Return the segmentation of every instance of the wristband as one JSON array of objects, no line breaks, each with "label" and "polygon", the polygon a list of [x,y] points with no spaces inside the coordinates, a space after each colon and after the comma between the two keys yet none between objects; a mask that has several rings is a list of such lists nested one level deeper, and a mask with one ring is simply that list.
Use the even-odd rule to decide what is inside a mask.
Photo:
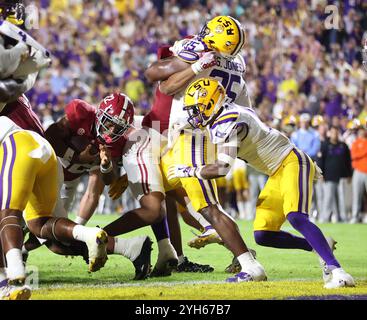
[{"label": "wristband", "polygon": [[111,161],[110,160],[109,165],[107,168],[104,168],[101,164],[100,166],[100,170],[102,174],[108,173],[112,171],[113,170],[113,166]]}]

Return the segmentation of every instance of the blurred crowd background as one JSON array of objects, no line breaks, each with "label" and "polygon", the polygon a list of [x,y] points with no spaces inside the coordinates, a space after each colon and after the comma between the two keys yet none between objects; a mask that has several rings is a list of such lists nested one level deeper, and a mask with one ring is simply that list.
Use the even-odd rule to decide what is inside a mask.
[{"label": "blurred crowd background", "polygon": [[[367,177],[367,147],[367,73],[362,67],[361,46],[362,35],[367,28],[367,1],[361,0],[324,1],[318,0],[278,0],[260,1],[238,0],[98,0],[39,0],[36,5],[40,7],[40,28],[32,33],[54,56],[52,67],[42,73],[35,87],[27,94],[46,127],[62,115],[64,107],[70,99],[81,98],[97,105],[101,98],[112,91],[122,91],[129,95],[136,104],[138,114],[144,115],[151,107],[154,88],[144,79],[144,71],[156,58],[156,53],[159,46],[198,32],[206,20],[216,15],[230,15],[238,19],[246,28],[247,42],[243,53],[247,66],[246,77],[254,107],[262,120],[284,132],[300,148],[308,153],[324,171],[324,180],[316,183],[312,218],[324,222],[365,222]],[[257,189],[266,181],[266,177],[254,179],[252,169],[243,172],[244,191],[232,192],[230,182],[220,188],[228,194],[224,199],[235,215],[248,219],[252,218]],[[324,7],[332,3],[338,7],[338,28],[325,28],[326,15]],[[236,197],[248,203],[247,212],[240,212]],[[121,210],[115,206],[104,211]]]}]

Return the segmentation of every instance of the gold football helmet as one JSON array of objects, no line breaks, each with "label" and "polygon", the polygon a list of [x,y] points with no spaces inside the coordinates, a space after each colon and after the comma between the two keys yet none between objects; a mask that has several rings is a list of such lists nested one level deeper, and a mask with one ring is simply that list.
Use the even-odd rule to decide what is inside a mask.
[{"label": "gold football helmet", "polygon": [[229,16],[218,16],[207,22],[199,34],[199,36],[209,49],[211,49],[217,52],[221,55],[227,58],[233,58],[240,52],[244,45],[246,39],[244,30],[240,22],[233,18]]},{"label": "gold football helmet", "polygon": [[188,112],[189,116],[188,121],[193,128],[202,128],[209,124],[221,107],[225,98],[225,90],[222,84],[217,80],[213,78],[200,78],[189,85],[185,92],[184,101],[184,109]]}]

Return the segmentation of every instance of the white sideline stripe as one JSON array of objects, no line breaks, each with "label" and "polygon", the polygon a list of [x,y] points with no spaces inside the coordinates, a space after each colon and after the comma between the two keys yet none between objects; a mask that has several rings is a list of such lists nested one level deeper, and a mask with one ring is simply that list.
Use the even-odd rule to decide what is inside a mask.
[{"label": "white sideline stripe", "polygon": [[[184,281],[162,282],[151,282],[129,283],[123,283],[101,284],[97,285],[91,284],[80,284],[82,283],[74,284],[60,284],[44,286],[40,285],[40,288],[35,290],[35,291],[39,290],[52,289],[83,288],[87,289],[96,288],[113,288],[144,287],[157,287],[155,286],[171,287],[181,285],[216,284],[226,284],[225,280],[219,281],[208,281],[202,280],[204,281]],[[268,283],[275,282],[290,281],[294,282],[303,281],[315,281],[315,278],[301,278],[297,279],[293,279],[289,280],[281,279],[267,281]],[[322,282],[322,279],[319,280]]]}]

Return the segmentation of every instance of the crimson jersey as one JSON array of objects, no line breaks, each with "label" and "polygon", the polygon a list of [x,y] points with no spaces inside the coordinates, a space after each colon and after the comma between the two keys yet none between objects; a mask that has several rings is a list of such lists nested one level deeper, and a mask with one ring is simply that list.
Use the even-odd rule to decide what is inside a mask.
[{"label": "crimson jersey", "polygon": [[[95,144],[97,150],[98,150],[98,146],[96,142],[95,126],[96,112],[96,108],[83,100],[75,99],[70,102],[65,108],[65,114],[68,120],[71,131],[72,138],[66,142],[71,147],[78,152],[82,151],[90,144]],[[64,169],[64,181],[70,181],[76,179],[93,168],[98,166],[99,162],[95,162],[84,164],[70,162],[64,159],[61,159]]]},{"label": "crimson jersey", "polygon": [[[96,108],[83,100],[75,99],[70,102],[65,108],[65,112],[72,134],[72,138],[68,143],[72,148],[78,152],[83,151],[88,144],[94,144],[97,150],[99,149],[98,144],[99,143],[96,137],[95,127],[96,115]],[[63,159],[62,160],[64,167],[64,181],[70,181],[76,179],[93,168],[97,168],[99,166],[99,162],[95,162],[88,164],[71,163]],[[126,142],[126,137],[121,137],[121,138],[107,146],[110,149],[112,158],[121,158],[123,149]]]},{"label": "crimson jersey", "polygon": [[40,121],[38,117],[32,109],[31,105],[29,101],[25,95],[22,95],[15,101],[7,104],[1,112],[0,115],[5,116],[9,118],[20,127],[25,130],[34,131],[44,137],[44,130]]},{"label": "crimson jersey", "polygon": [[[169,96],[162,93],[159,89],[159,87],[157,87],[153,104],[150,112],[145,116],[143,120],[142,125],[149,128],[157,129],[156,125],[153,124],[153,122],[159,122],[160,125],[159,132],[162,133],[167,129],[168,131],[170,114],[173,96]],[[172,52],[169,50],[169,46],[163,46],[158,49],[158,59],[163,59],[172,56]]]}]

